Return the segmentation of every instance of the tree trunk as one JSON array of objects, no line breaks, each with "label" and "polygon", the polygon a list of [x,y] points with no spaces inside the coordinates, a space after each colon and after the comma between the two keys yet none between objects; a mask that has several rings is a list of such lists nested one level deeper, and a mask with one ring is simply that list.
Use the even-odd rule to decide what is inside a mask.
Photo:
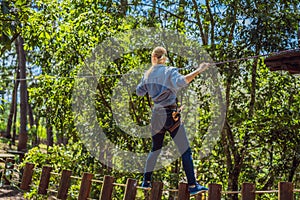
[{"label": "tree trunk", "polygon": [[[255,60],[252,67],[252,74],[251,87],[250,96],[251,94],[249,109],[249,117],[252,118],[254,114],[256,94],[256,85],[257,69],[258,59],[255,59]],[[256,56],[259,52],[260,51],[256,51]]]},{"label": "tree trunk", "polygon": [[[224,147],[224,152],[226,156],[226,159],[227,169],[229,173],[228,176],[228,186],[227,190],[232,191],[237,191],[238,189],[238,180],[241,169],[242,161],[243,157],[241,152],[237,149],[235,145],[234,136],[232,131],[226,114],[226,116],[224,128],[222,132],[222,143]],[[230,96],[232,80],[233,73],[232,70],[228,76],[226,84],[226,95],[225,99],[226,103],[226,113],[227,113],[229,109],[230,105]],[[234,194],[232,195],[228,195],[229,198],[233,200],[238,200],[238,195]]]},{"label": "tree trunk", "polygon": [[128,1],[126,0],[121,0],[120,4],[121,2],[121,8],[120,9],[121,15],[125,17],[126,15],[128,5]]},{"label": "tree trunk", "polygon": [[38,136],[39,122],[40,119],[39,116],[36,116],[34,124],[35,124],[35,133],[34,131],[35,135],[34,133],[32,140],[33,140],[33,146],[38,146],[39,144]]},{"label": "tree trunk", "polygon": [[64,144],[64,140],[63,133],[65,132],[64,129],[63,123],[63,119],[61,116],[60,120],[60,124],[61,128],[60,126],[60,131],[57,131],[56,137],[57,135],[57,141],[58,145]]},{"label": "tree trunk", "polygon": [[[236,168],[229,176],[229,178],[231,181],[231,191],[239,191],[238,186],[239,185],[238,180],[240,172],[240,171],[241,170]],[[238,200],[238,194],[233,194],[229,195],[230,199],[234,200]]]},{"label": "tree trunk", "polygon": [[299,160],[297,155],[296,154],[293,158],[292,166],[291,166],[288,177],[288,181],[291,182],[292,182],[295,174],[300,162],[300,160]]},{"label": "tree trunk", "polygon": [[149,25],[154,27],[156,20],[156,9],[157,5],[156,0],[152,0],[152,2],[153,6],[151,12],[150,10],[150,14]]},{"label": "tree trunk", "polygon": [[30,127],[30,134],[29,136],[33,147],[34,146],[36,145],[35,141],[36,143],[35,137],[36,139],[37,131],[37,130],[35,126],[34,125],[34,120],[32,108],[28,100],[28,93],[27,96],[27,103],[28,101],[27,108],[29,121]]},{"label": "tree trunk", "polygon": [[30,127],[31,129],[34,125],[34,120],[32,108],[28,101],[29,100],[28,93],[27,91],[27,95],[25,96],[27,96],[27,100],[28,104],[27,103],[28,108],[27,106],[28,110],[27,109],[28,113]]},{"label": "tree trunk", "polygon": [[15,113],[16,105],[15,107],[17,97],[17,93],[19,84],[19,70],[17,70],[17,77],[15,82],[13,91],[12,96],[12,100],[11,104],[10,111],[8,118],[7,124],[5,137],[9,139],[10,138],[12,138],[11,134],[11,130],[13,121],[13,118]]},{"label": "tree trunk", "polygon": [[53,141],[53,130],[52,125],[49,119],[49,118],[46,119],[47,123],[46,121],[47,136],[47,147],[52,146],[53,146],[54,142]]},{"label": "tree trunk", "polygon": [[20,131],[18,141],[19,141],[18,146],[18,151],[26,151],[27,149],[27,145],[28,135],[26,127],[27,125],[27,95],[26,74],[26,57],[23,44],[24,44],[23,39],[20,35],[16,41],[17,50],[18,64],[20,71]]},{"label": "tree trunk", "polygon": [[199,11],[198,2],[196,0],[192,0],[193,4],[193,7],[195,11],[196,15],[197,25],[199,28],[200,33],[202,41],[202,42],[204,46],[208,44],[208,39],[205,34],[204,31],[200,16],[201,16],[201,15]]},{"label": "tree trunk", "polygon": [[57,131],[56,136],[57,140],[57,144],[60,145],[64,143],[63,137],[61,132]]},{"label": "tree trunk", "polygon": [[16,129],[17,113],[18,110],[17,109],[18,96],[16,92],[16,99],[13,106],[14,106],[13,122],[13,133],[12,140],[12,144],[15,145],[16,137]]}]

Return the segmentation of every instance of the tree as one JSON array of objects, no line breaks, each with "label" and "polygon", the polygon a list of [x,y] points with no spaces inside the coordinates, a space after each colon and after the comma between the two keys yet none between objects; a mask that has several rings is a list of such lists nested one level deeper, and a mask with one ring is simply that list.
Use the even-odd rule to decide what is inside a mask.
[{"label": "tree", "polygon": [[21,151],[26,151],[27,149],[28,134],[27,129],[27,106],[28,102],[27,95],[26,71],[26,54],[24,50],[24,44],[23,37],[19,36],[16,43],[16,46],[18,58],[18,67],[20,70],[20,131],[18,140],[19,140],[18,146],[18,150]]},{"label": "tree", "polygon": [[[26,79],[26,55],[23,44],[23,39],[20,35],[20,18],[27,16],[26,10],[19,12],[22,8],[23,5],[25,9],[26,8],[22,2],[18,1],[10,1],[12,2],[5,1],[1,1],[1,5],[2,9],[1,17],[3,18],[2,23],[0,24],[3,28],[1,34],[2,38],[1,43],[2,48],[1,51],[1,56],[6,50],[10,50],[13,42],[15,41],[16,45],[16,49],[18,64],[18,68],[20,71],[20,99],[21,103],[20,110],[20,120],[21,124],[20,131],[18,150],[22,151],[26,151],[27,147],[27,105],[28,103]],[[10,113],[7,125],[6,137],[10,137],[11,124],[13,115],[15,112],[15,102],[12,102]],[[14,89],[15,93],[13,95],[15,100],[15,94],[18,88],[18,81],[16,81]]]}]

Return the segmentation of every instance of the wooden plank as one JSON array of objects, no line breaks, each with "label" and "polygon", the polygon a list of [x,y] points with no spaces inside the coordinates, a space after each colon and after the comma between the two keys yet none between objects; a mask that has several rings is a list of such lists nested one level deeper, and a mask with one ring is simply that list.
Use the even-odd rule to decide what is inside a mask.
[{"label": "wooden plank", "polygon": [[161,182],[154,182],[153,181],[152,186],[150,197],[150,200],[161,200],[162,196],[163,183]]},{"label": "wooden plank", "polygon": [[300,58],[298,54],[298,56],[292,55],[276,57],[277,58],[267,58],[265,61],[266,66],[272,71],[276,71],[281,70],[289,71],[291,73],[300,73]]},{"label": "wooden plank", "polygon": [[92,182],[93,174],[88,173],[84,173],[82,179],[79,193],[78,200],[84,200],[88,199],[91,187]]},{"label": "wooden plank", "polygon": [[21,151],[11,150],[7,150],[7,152],[11,154],[18,155],[19,157],[20,162],[22,162],[23,158],[24,158],[25,152]]},{"label": "wooden plank", "polygon": [[71,181],[71,177],[72,171],[70,170],[63,170],[62,173],[62,177],[61,177],[58,191],[57,198],[63,200],[67,199],[68,190],[70,186]]},{"label": "wooden plank", "polygon": [[251,183],[243,183],[242,186],[241,197],[242,195],[242,200],[255,200],[255,185]]},{"label": "wooden plank", "polygon": [[221,196],[222,186],[218,184],[209,184],[208,199],[209,200],[221,200]]},{"label": "wooden plank", "polygon": [[110,200],[112,199],[113,185],[114,181],[114,177],[108,176],[104,176],[104,179],[101,192],[100,197],[99,199],[102,200]]},{"label": "wooden plank", "polygon": [[136,192],[137,190],[136,185],[137,187],[137,181],[134,179],[129,179],[131,178],[127,179],[125,194],[123,200],[134,200],[136,196]]},{"label": "wooden plank", "polygon": [[300,53],[299,51],[295,51],[291,50],[291,51],[280,53],[275,54],[271,55],[264,60],[267,61],[272,61],[276,60],[274,61],[285,59],[291,59],[289,58],[293,59],[293,58],[297,60],[298,59],[300,58]]},{"label": "wooden plank", "polygon": [[270,68],[282,68],[286,67],[286,68],[288,67],[298,69],[300,68],[300,62],[298,63],[286,62],[282,62],[283,61],[279,62],[265,62],[266,66]]},{"label": "wooden plank", "polygon": [[32,180],[33,171],[34,167],[34,164],[30,163],[26,163],[22,176],[22,179],[20,187],[21,190],[28,191],[30,189],[30,185]]},{"label": "wooden plank", "polygon": [[278,197],[279,200],[291,200],[295,199],[293,197],[293,184],[290,182],[279,182],[278,185],[279,190]]},{"label": "wooden plank", "polygon": [[51,174],[50,174],[52,170],[52,167],[46,166],[45,165],[42,169],[42,172],[40,177],[40,181],[38,189],[38,194],[46,195],[47,193],[47,191],[49,184]]},{"label": "wooden plank", "polygon": [[6,159],[7,158],[13,158],[16,157],[12,154],[4,153],[0,153],[0,158]]},{"label": "wooden plank", "polygon": [[23,155],[26,153],[22,151],[11,150],[7,150],[8,153],[16,155]]}]

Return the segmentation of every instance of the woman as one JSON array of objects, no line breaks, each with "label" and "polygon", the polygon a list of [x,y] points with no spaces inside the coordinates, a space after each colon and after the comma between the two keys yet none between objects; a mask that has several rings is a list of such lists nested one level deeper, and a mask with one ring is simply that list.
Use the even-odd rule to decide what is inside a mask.
[{"label": "woman", "polygon": [[183,124],[181,124],[179,111],[177,108],[176,95],[179,90],[180,89],[188,85],[197,75],[206,70],[210,63],[203,63],[194,71],[185,76],[180,74],[177,68],[165,66],[167,58],[167,52],[165,48],[161,47],[156,47],[151,54],[151,58],[152,66],[145,73],[141,81],[136,88],[136,92],[138,96],[142,96],[148,93],[154,102],[154,107],[152,111],[151,123],[152,143],[152,149],[147,158],[143,180],[142,187],[146,189],[151,189],[152,172],[153,172],[157,159],[163,146],[163,142],[166,131],[170,132],[170,134],[178,149],[181,155],[183,166],[188,182],[190,195],[194,195],[208,190],[207,188],[197,183],[195,176],[191,150]]}]

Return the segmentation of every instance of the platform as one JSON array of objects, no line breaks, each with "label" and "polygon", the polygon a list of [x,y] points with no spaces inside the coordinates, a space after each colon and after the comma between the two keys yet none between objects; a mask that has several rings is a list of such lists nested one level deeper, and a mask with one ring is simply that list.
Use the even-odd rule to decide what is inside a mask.
[{"label": "platform", "polygon": [[277,53],[271,55],[265,59],[265,63],[268,68],[272,71],[279,71],[284,70],[282,71],[287,71],[292,74],[300,74],[300,51],[299,49],[295,49],[297,50],[284,51],[280,53],[275,54]]}]

